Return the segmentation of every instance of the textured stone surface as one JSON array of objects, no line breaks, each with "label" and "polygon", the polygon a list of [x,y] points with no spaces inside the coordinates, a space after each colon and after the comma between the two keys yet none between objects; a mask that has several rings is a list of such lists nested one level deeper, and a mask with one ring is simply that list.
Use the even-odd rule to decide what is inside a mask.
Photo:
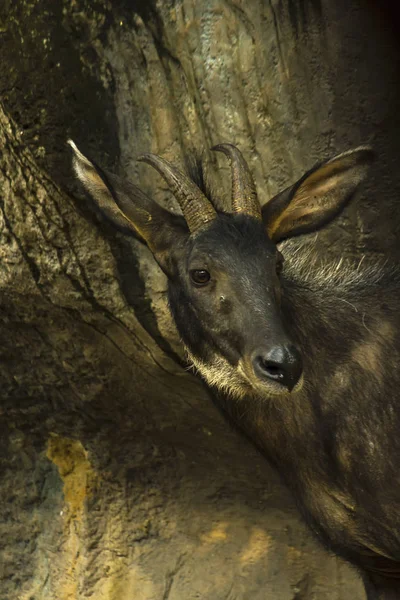
[{"label": "textured stone surface", "polygon": [[95,0],[3,0],[0,6],[0,43],[2,48],[0,134],[0,414],[0,600],[69,600],[92,598],[103,600],[270,600],[361,600],[364,596],[355,573],[317,546],[300,522],[291,499],[265,461],[220,418],[201,383],[179,365],[180,346],[166,308],[166,282],[144,245],[116,233],[94,215],[72,176],[65,140],[71,136],[92,158],[139,183],[160,202],[174,207],[172,198],[158,176],[134,158],[148,149],[180,162],[191,151],[204,151],[214,185],[227,203],[229,182],[227,163],[208,151],[214,143],[229,141],[239,145],[250,163],[263,202],[320,158],[361,143],[373,142],[381,157],[362,196],[337,224],[311,240],[318,252],[396,252],[399,126],[396,50],[389,29],[367,3],[328,0],[139,2]]}]

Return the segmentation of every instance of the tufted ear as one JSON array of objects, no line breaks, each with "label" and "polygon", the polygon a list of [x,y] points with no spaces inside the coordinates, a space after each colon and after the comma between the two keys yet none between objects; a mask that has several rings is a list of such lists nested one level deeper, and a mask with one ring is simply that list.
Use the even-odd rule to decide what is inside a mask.
[{"label": "tufted ear", "polygon": [[69,139],[68,143],[74,151],[73,164],[76,175],[89,193],[100,211],[115,227],[126,233],[140,238],[145,241],[163,270],[167,273],[169,251],[182,239],[189,235],[188,229],[183,217],[171,213],[164,209],[145,194],[136,186],[104,171],[82,154],[73,141]]},{"label": "tufted ear", "polygon": [[299,181],[276,196],[263,206],[262,211],[263,220],[266,226],[269,237],[276,243],[286,238],[293,237],[297,235],[318,230],[339,215],[352,197],[358,186],[364,179],[375,154],[369,147],[360,147],[336,156],[329,160],[315,167],[304,175]]}]

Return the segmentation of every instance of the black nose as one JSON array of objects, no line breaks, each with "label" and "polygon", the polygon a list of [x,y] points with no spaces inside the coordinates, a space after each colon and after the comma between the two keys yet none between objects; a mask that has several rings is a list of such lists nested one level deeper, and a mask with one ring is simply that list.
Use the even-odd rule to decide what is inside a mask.
[{"label": "black nose", "polygon": [[259,379],[264,380],[272,380],[282,385],[291,391],[299,380],[302,372],[302,362],[301,355],[297,348],[292,345],[284,345],[280,346],[275,346],[267,350],[259,349],[253,353],[252,362],[254,372]]}]

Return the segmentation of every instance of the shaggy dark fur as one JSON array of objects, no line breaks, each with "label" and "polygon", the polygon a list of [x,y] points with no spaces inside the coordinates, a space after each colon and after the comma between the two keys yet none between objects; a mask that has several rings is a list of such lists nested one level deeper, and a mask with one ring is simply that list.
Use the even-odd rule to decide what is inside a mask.
[{"label": "shaggy dark fur", "polygon": [[[76,150],[75,167],[78,175],[95,198],[100,197],[103,212],[118,225],[122,220],[119,212],[113,217],[116,203],[122,211],[129,210],[131,232],[141,235],[168,276],[170,308],[188,354],[189,359],[215,392],[215,400],[230,421],[250,438],[277,469],[292,492],[302,514],[314,534],[330,550],[345,558],[362,571],[369,599],[400,599],[400,370],[400,269],[387,263],[370,265],[344,263],[318,265],[309,249],[289,240],[276,248],[279,241],[320,227],[340,213],[362,178],[362,165],[369,160],[369,149],[360,149],[338,156],[307,173],[299,182],[269,202],[263,213],[264,222],[242,214],[219,213],[217,218],[197,233],[190,235],[183,219],[161,210],[151,199],[115,179],[106,179]],[[303,376],[293,390],[258,379],[252,369],[254,349],[291,343],[301,351]],[[200,270],[209,272],[211,281],[199,286],[193,282],[193,273]],[[201,187],[204,183],[203,171],[194,178]]]}]

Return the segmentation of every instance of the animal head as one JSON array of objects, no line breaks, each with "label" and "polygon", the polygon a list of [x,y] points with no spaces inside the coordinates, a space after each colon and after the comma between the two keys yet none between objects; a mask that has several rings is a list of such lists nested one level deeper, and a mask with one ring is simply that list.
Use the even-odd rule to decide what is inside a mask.
[{"label": "animal head", "polygon": [[224,144],[214,147],[229,158],[232,174],[232,212],[217,211],[213,204],[191,179],[163,158],[150,153],[138,159],[149,164],[162,176],[181,207],[182,216],[170,213],[135,186],[103,171],[81,153],[74,143],[70,142],[74,152],[74,171],[100,209],[115,226],[144,240],[168,278],[169,303],[172,314],[190,360],[209,384],[233,395],[282,395],[299,390],[302,384],[302,354],[286,324],[281,308],[281,275],[283,258],[276,245],[282,240],[320,229],[339,215],[364,177],[373,155],[369,148],[363,147],[338,155],[307,172],[299,181],[273,198],[261,209],[251,173],[242,155],[234,145]]}]

